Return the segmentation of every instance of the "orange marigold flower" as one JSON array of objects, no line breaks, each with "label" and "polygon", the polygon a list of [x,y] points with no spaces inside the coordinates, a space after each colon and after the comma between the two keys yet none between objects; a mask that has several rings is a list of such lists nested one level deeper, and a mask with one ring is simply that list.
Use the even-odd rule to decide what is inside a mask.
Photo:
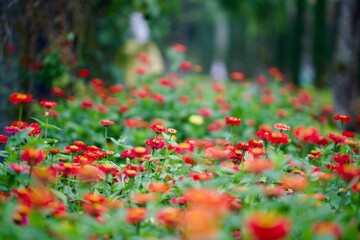
[{"label": "orange marigold flower", "polygon": [[259,159],[248,160],[244,162],[244,166],[247,171],[251,173],[258,174],[264,171],[272,170],[274,167],[274,162],[268,159],[263,159],[259,158]]},{"label": "orange marigold flower", "polygon": [[26,147],[28,148],[25,148],[22,155],[20,156],[23,161],[27,162],[30,166],[34,166],[41,162],[45,159],[46,155],[44,150],[30,147]]},{"label": "orange marigold flower", "polygon": [[334,237],[336,239],[340,239],[340,238],[342,234],[342,230],[340,226],[336,223],[332,222],[317,222],[319,223],[315,223],[312,228],[313,232],[318,235],[323,235],[327,236],[330,235]]},{"label": "orange marigold flower", "polygon": [[160,182],[153,182],[148,185],[148,190],[151,192],[160,193],[164,193],[169,191],[171,187],[169,184]]},{"label": "orange marigold flower", "polygon": [[231,117],[226,117],[225,121],[227,125],[232,125],[232,126],[236,125],[237,126],[241,125],[242,121],[240,118],[237,118],[233,116],[229,116]]},{"label": "orange marigold flower", "polygon": [[295,175],[287,174],[282,176],[282,180],[281,182],[282,186],[286,189],[291,189],[297,191],[301,191],[305,190],[308,185],[308,182],[306,178],[302,176],[298,175]]},{"label": "orange marigold flower", "polygon": [[179,223],[181,218],[181,210],[176,208],[171,207],[167,207],[167,208],[160,209],[157,214],[156,218],[160,225],[162,225],[166,227],[172,228],[176,227]]},{"label": "orange marigold flower", "polygon": [[337,114],[334,116],[334,120],[337,121],[339,121],[349,123],[351,122],[351,117],[348,115]]},{"label": "orange marigold flower", "polygon": [[108,127],[114,124],[115,124],[115,122],[110,120],[101,120],[100,123],[102,125],[105,127]]},{"label": "orange marigold flower", "polygon": [[131,201],[137,204],[145,204],[149,202],[152,202],[156,200],[156,196],[152,193],[146,193],[148,194],[141,193],[137,193],[139,194],[134,194],[131,199]]},{"label": "orange marigold flower", "polygon": [[41,105],[46,108],[48,109],[53,108],[57,106],[57,102],[52,101],[48,100],[42,100],[41,102],[40,100],[40,105]]},{"label": "orange marigold flower", "polygon": [[271,212],[257,212],[259,213],[254,213],[250,215],[247,219],[246,223],[246,227],[253,239],[262,240],[266,240],[270,239],[274,240],[283,239],[288,235],[292,227],[292,224],[290,219],[284,216]]},{"label": "orange marigold flower", "polygon": [[126,214],[126,222],[130,223],[131,224],[135,224],[139,223],[145,219],[147,214],[147,209],[145,208],[129,208],[131,209],[127,209]]},{"label": "orange marigold flower", "polygon": [[85,182],[92,182],[103,181],[105,178],[105,176],[103,172],[98,168],[94,166],[90,165],[83,165],[85,166],[81,166],[78,170],[78,177],[80,181]]},{"label": "orange marigold flower", "polygon": [[20,104],[29,103],[33,101],[32,96],[30,94],[18,93],[12,93],[10,97],[10,102],[14,104]]}]

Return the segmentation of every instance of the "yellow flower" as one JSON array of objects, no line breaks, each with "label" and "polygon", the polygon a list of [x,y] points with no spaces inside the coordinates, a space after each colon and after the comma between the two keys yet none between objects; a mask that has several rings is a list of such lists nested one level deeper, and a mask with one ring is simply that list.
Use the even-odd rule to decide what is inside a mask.
[{"label": "yellow flower", "polygon": [[199,125],[198,126],[203,124],[204,122],[204,118],[202,116],[198,115],[191,115],[189,118],[189,122],[195,125]]}]

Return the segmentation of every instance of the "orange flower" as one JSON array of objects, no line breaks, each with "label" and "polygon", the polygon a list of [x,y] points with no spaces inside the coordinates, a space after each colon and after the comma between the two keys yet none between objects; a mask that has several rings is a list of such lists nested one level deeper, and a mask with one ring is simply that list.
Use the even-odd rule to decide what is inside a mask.
[{"label": "orange flower", "polygon": [[274,162],[268,159],[263,159],[259,158],[259,159],[248,160],[244,162],[244,166],[247,171],[251,173],[258,174],[264,171],[270,170],[274,168]]},{"label": "orange flower", "polygon": [[268,213],[264,212],[257,212],[259,213],[254,213],[250,215],[247,219],[246,224],[247,229],[253,239],[262,240],[269,240],[267,239],[275,240],[282,239],[286,238],[290,231],[292,226],[291,220],[285,217],[275,213],[271,212]]},{"label": "orange flower", "polygon": [[155,195],[152,193],[145,194],[141,193],[137,194],[134,194],[131,199],[131,201],[137,204],[146,204],[146,203],[155,201],[156,199]]},{"label": "orange flower", "polygon": [[80,181],[85,182],[92,182],[103,181],[105,178],[105,176],[103,172],[98,168],[94,166],[90,165],[83,165],[85,166],[81,166],[78,171],[78,177]]},{"label": "orange flower", "polygon": [[33,100],[31,95],[30,94],[16,93],[12,93],[10,97],[10,102],[14,104],[21,104],[33,102],[31,101]]},{"label": "orange flower", "polygon": [[126,216],[126,222],[130,223],[131,224],[135,224],[139,223],[145,219],[147,214],[147,209],[145,208],[129,208],[131,209],[127,209]]},{"label": "orange flower", "polygon": [[355,178],[360,176],[360,168],[357,167],[353,164],[340,164],[342,165],[337,165],[335,168],[335,170],[339,176],[345,180],[349,181]]},{"label": "orange flower", "polygon": [[308,185],[308,182],[306,178],[298,175],[293,175],[287,174],[282,176],[282,182],[281,180],[282,186],[286,189],[291,189],[296,191],[300,191],[305,190]]},{"label": "orange flower", "polygon": [[27,147],[26,149],[25,147],[23,154],[22,153],[21,158],[24,162],[25,161],[31,166],[32,166],[36,165],[44,160],[46,155],[44,150],[40,149],[33,148]]},{"label": "orange flower", "polygon": [[181,218],[181,210],[176,208],[171,207],[167,207],[159,210],[156,218],[160,225],[162,225],[166,227],[172,228],[176,227],[179,223]]},{"label": "orange flower", "polygon": [[148,185],[148,190],[151,192],[160,193],[164,193],[169,191],[171,187],[170,186],[170,185],[166,183],[157,182],[153,182]]},{"label": "orange flower", "polygon": [[313,232],[318,235],[326,235],[324,236],[330,235],[334,237],[336,239],[340,239],[340,238],[342,234],[342,230],[340,226],[336,223],[330,222],[317,222],[319,223],[315,223],[312,228]]}]

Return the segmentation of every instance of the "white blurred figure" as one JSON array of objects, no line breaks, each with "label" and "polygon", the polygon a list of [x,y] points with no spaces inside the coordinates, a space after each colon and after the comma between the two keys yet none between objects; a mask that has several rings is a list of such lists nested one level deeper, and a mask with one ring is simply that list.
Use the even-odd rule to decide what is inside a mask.
[{"label": "white blurred figure", "polygon": [[144,18],[143,14],[139,12],[135,12],[130,15],[130,24],[131,34],[134,39],[140,42],[145,43],[149,41],[150,37],[150,32],[148,24]]},{"label": "white blurred figure", "polygon": [[215,80],[220,81],[224,81],[226,80],[228,76],[228,72],[227,71],[226,66],[223,60],[219,59],[215,59],[212,63],[210,71],[211,77]]},{"label": "white blurred figure", "polygon": [[[132,87],[136,86],[140,78],[139,72],[142,72],[142,74],[150,75],[154,75],[161,74],[164,70],[164,66],[163,61],[160,50],[155,43],[151,41],[151,32],[148,24],[142,13],[138,12],[135,12],[130,15],[130,34],[131,38],[125,44],[123,52],[124,52],[126,56],[125,69],[125,81],[126,85]],[[138,60],[141,54],[143,60]]]}]

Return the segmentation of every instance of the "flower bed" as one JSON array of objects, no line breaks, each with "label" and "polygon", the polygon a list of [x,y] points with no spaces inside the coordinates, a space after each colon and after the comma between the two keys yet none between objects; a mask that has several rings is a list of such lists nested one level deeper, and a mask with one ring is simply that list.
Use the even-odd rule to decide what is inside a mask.
[{"label": "flower bed", "polygon": [[[121,85],[106,86],[101,79],[92,79],[87,85],[83,79],[78,79],[77,94],[73,96],[53,87],[54,100],[35,102],[30,95],[13,93],[10,100],[20,108],[19,120],[6,127],[0,141],[6,148],[0,153],[7,160],[0,165],[0,203],[1,239],[249,239],[311,239],[315,238],[354,239],[359,237],[360,171],[358,164],[358,143],[353,133],[345,131],[340,133],[332,127],[335,120],[344,123],[351,121],[348,116],[336,115],[318,97],[284,82],[282,74],[277,69],[271,69],[268,76],[261,76],[253,83],[246,81],[244,75],[233,74],[235,82],[219,83],[196,74],[168,75],[159,79],[144,75],[139,75],[137,88],[129,89]],[[34,118],[28,122],[21,121],[23,104],[32,104]]]}]

